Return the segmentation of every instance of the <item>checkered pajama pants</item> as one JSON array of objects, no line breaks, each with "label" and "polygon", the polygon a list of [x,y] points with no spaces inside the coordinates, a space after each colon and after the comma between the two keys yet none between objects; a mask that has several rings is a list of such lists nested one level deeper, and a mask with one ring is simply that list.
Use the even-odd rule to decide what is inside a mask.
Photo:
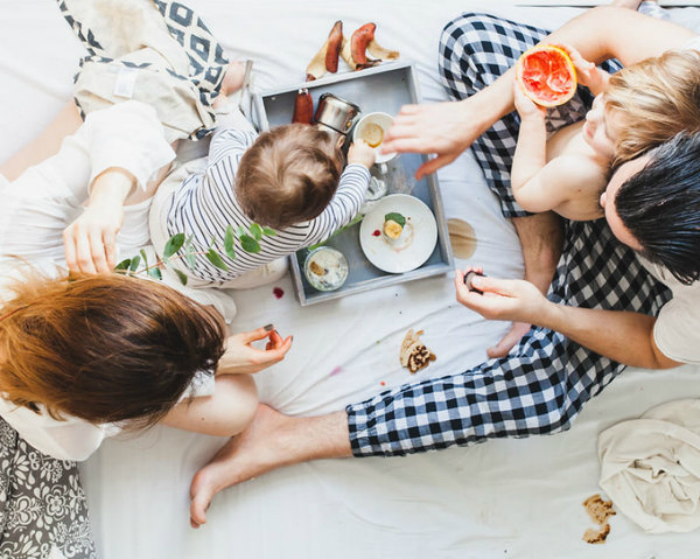
[{"label": "checkered pajama pants", "polygon": [[[475,368],[462,373],[403,386],[347,408],[351,443],[355,456],[398,455],[482,442],[490,438],[550,434],[568,429],[586,401],[600,393],[625,367],[592,352],[551,330],[534,326],[506,358],[490,360]],[[563,253],[547,298],[554,302],[578,307],[623,310],[655,314],[669,297],[666,289],[652,280],[640,266],[631,250],[618,243],[603,220],[591,222],[566,222]],[[466,14],[446,25],[441,38],[440,69],[446,88],[455,99],[462,99],[489,85],[514,64],[520,54],[543,38],[547,31],[484,14]],[[505,217],[528,216],[516,203],[510,189],[509,172],[516,143],[519,122],[517,113],[512,113],[494,125],[472,147],[490,187],[499,197]],[[548,125],[552,130],[581,119],[592,98],[582,89],[570,103],[548,115]],[[620,66],[608,66],[613,71]]]}]

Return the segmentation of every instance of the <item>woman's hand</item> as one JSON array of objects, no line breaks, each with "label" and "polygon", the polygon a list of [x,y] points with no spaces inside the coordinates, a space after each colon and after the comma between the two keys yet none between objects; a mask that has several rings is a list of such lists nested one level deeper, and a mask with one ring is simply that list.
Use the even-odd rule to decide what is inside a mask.
[{"label": "woman's hand", "polygon": [[[272,325],[269,325],[252,331],[238,333],[227,338],[225,352],[218,364],[216,374],[250,374],[255,373],[283,360],[292,345],[293,336],[282,338]],[[265,350],[253,347],[251,343],[268,338]]]},{"label": "woman's hand", "polygon": [[456,270],[455,279],[456,298],[461,303],[472,310],[476,311],[488,320],[499,320],[535,324],[541,319],[549,303],[537,287],[528,281],[522,280],[507,280],[478,276],[472,279],[471,285],[484,293],[482,294],[469,290],[464,283],[464,277],[467,271]]},{"label": "woman's hand", "polygon": [[124,218],[123,203],[135,184],[135,177],[122,168],[109,168],[95,178],[92,185],[89,203],[83,214],[64,230],[63,237],[66,261],[69,269],[74,272],[109,274],[116,264],[117,253],[116,246],[116,238]]},{"label": "woman's hand", "polygon": [[91,203],[85,210],[82,215],[64,230],[63,237],[66,262],[70,271],[94,274],[109,274],[115,266],[117,257],[116,242],[116,237],[123,221],[124,215],[123,206],[106,203]]}]

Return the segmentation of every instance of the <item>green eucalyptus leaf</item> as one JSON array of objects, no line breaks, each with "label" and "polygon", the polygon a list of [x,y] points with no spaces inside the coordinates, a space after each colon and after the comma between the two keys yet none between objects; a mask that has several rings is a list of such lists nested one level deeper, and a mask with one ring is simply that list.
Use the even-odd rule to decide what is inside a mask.
[{"label": "green eucalyptus leaf", "polygon": [[250,233],[253,238],[257,241],[261,241],[263,232],[260,225],[256,223],[252,223],[249,228]]},{"label": "green eucalyptus leaf", "polygon": [[262,231],[265,236],[277,236],[277,232],[273,229],[268,227],[264,227],[263,226]]},{"label": "green eucalyptus leaf", "polygon": [[142,248],[140,251],[141,258],[143,259],[144,265],[147,269],[149,266],[147,256],[144,250]]},{"label": "green eucalyptus leaf", "polygon": [[163,250],[163,254],[164,260],[174,255],[181,249],[185,242],[185,237],[184,233],[177,233],[169,238],[165,245]]},{"label": "green eucalyptus leaf", "polygon": [[196,252],[192,246],[189,246],[186,253],[185,258],[187,264],[190,269],[194,269],[196,266],[196,256],[195,252]]},{"label": "green eucalyptus leaf", "polygon": [[246,231],[244,227],[239,225],[236,231],[237,237],[239,238],[246,234]]},{"label": "green eucalyptus leaf", "polygon": [[240,236],[240,241],[243,248],[246,252],[253,253],[258,253],[262,250],[260,245],[257,240],[247,235]]},{"label": "green eucalyptus leaf", "polygon": [[401,214],[397,212],[392,212],[385,215],[385,221],[387,221],[391,220],[397,223],[402,227],[404,227],[406,222],[406,217]]},{"label": "green eucalyptus leaf", "polygon": [[160,269],[156,266],[153,267],[148,269],[147,274],[151,277],[158,280],[162,280],[162,274]]},{"label": "green eucalyptus leaf", "polygon": [[224,250],[226,254],[229,258],[234,259],[235,257],[234,242],[235,244],[235,232],[233,226],[229,225],[226,230],[225,234],[224,243]]},{"label": "green eucalyptus leaf", "polygon": [[132,272],[136,272],[139,266],[141,261],[141,257],[137,255],[131,261],[131,263],[129,267],[129,271]]},{"label": "green eucalyptus leaf", "polygon": [[178,277],[182,285],[186,287],[188,280],[188,276],[178,269],[172,268],[172,269]]},{"label": "green eucalyptus leaf", "polygon": [[214,249],[210,248],[205,254],[205,256],[209,261],[214,266],[225,271],[229,269],[225,262],[224,262],[220,256]]},{"label": "green eucalyptus leaf", "polygon": [[132,259],[128,258],[126,259],[125,259],[115,266],[114,271],[118,271],[127,270],[131,264]]}]

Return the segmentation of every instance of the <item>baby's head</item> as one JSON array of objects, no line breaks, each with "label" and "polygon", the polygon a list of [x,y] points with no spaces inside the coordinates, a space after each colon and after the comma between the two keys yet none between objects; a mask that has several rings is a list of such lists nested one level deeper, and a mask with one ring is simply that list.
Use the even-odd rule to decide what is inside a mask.
[{"label": "baby's head", "polygon": [[240,161],[236,181],[236,195],[243,210],[250,219],[262,225],[280,229],[317,217],[329,204],[337,188],[343,165],[342,154],[335,140],[327,133],[315,127],[304,124],[292,124],[273,129],[260,135],[253,145],[247,150]]},{"label": "baby's head", "polygon": [[681,131],[694,132],[700,130],[700,52],[693,50],[668,51],[658,58],[651,58],[623,69],[611,77],[608,88],[603,95],[606,113],[614,114],[616,126],[614,162],[616,166],[632,159],[666,141]]}]

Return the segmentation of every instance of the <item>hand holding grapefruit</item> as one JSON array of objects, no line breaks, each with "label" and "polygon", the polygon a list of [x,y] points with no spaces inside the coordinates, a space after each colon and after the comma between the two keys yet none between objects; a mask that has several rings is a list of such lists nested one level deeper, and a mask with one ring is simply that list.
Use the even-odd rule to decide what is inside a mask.
[{"label": "hand holding grapefruit", "polygon": [[532,48],[523,53],[518,61],[516,68],[516,78],[523,92],[536,103],[545,107],[552,107],[564,104],[572,98],[576,91],[577,81],[575,68],[570,56],[564,49],[553,45],[540,45]]}]

